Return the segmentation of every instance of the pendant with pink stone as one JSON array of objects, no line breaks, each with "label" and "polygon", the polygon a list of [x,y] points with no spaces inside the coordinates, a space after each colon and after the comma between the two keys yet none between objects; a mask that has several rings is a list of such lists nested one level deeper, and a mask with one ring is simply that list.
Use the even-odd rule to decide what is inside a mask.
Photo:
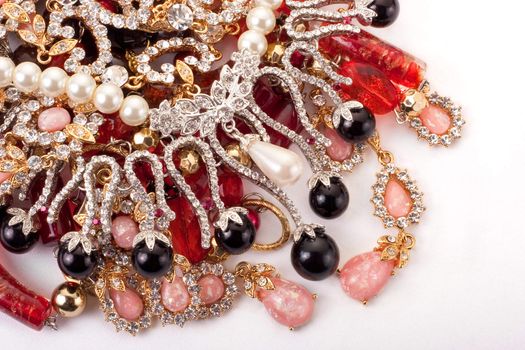
[{"label": "pendant with pink stone", "polygon": [[60,131],[64,129],[67,125],[71,123],[71,117],[69,113],[66,109],[59,107],[54,107],[47,109],[40,113],[37,123],[40,130],[50,132]]},{"label": "pendant with pink stone", "polygon": [[395,260],[381,261],[381,253],[376,251],[372,251],[354,257],[348,261],[340,271],[340,282],[342,287],[346,294],[352,298],[365,303],[378,294],[385,286],[391,277],[395,264]]},{"label": "pendant with pink stone", "polygon": [[115,309],[119,315],[121,317],[129,321],[136,321],[143,313],[144,309],[144,305],[142,299],[133,289],[127,288],[123,291],[114,289],[110,289],[109,293],[111,298],[113,301]]},{"label": "pendant with pink stone", "polygon": [[270,315],[273,318],[278,322],[292,329],[302,326],[309,322],[312,318],[314,307],[314,296],[304,287],[298,284],[276,277],[271,278],[275,288],[271,290],[261,289],[257,291],[257,296],[263,304]]}]

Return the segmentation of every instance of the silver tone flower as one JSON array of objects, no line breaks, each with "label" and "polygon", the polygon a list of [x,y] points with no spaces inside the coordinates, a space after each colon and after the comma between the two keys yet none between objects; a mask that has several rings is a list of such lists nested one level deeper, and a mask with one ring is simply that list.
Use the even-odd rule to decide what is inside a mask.
[{"label": "silver tone flower", "polygon": [[297,226],[295,230],[293,231],[292,235],[294,242],[295,242],[299,241],[302,236],[306,235],[312,238],[316,237],[315,229],[324,229],[324,226],[317,224],[302,224]]},{"label": "silver tone flower", "polygon": [[340,173],[332,171],[322,171],[317,173],[316,173],[309,179],[308,183],[308,187],[311,191],[320,181],[325,187],[330,187],[331,185],[330,179],[334,177],[337,178],[342,179],[342,177]]},{"label": "silver tone flower", "polygon": [[33,222],[32,218],[25,210],[18,208],[8,208],[7,213],[14,216],[8,222],[9,226],[13,226],[22,223],[22,231],[25,236],[29,235],[33,229]]},{"label": "silver tone flower", "polygon": [[66,233],[60,240],[63,243],[67,243],[67,249],[70,253],[80,244],[85,252],[89,256],[94,249],[93,244],[86,234],[76,231]]},{"label": "silver tone flower", "polygon": [[248,212],[247,208],[239,207],[232,207],[220,213],[219,217],[215,223],[215,227],[220,228],[224,232],[227,228],[229,221],[242,225],[243,221],[239,214],[244,214],[245,216]]},{"label": "silver tone flower", "polygon": [[150,230],[148,231],[142,231],[135,236],[133,240],[133,247],[134,247],[143,241],[145,241],[146,245],[150,251],[153,250],[156,239],[166,244],[171,247],[172,243],[164,234],[158,231],[154,230]]},{"label": "silver tone flower", "polygon": [[349,121],[353,121],[352,110],[353,109],[358,109],[363,108],[363,106],[360,102],[356,101],[349,101],[337,107],[332,116],[332,121],[334,128],[340,127],[339,126],[342,118],[343,119]]}]

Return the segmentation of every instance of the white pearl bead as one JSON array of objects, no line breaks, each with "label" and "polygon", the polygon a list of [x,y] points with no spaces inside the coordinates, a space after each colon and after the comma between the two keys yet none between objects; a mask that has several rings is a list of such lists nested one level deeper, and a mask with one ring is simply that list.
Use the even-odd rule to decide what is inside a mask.
[{"label": "white pearl bead", "polygon": [[256,30],[265,34],[272,32],[275,27],[276,23],[276,19],[273,10],[267,7],[255,7],[249,11],[246,20],[247,27],[252,30]]},{"label": "white pearl bead", "polygon": [[142,124],[146,121],[148,117],[149,107],[147,101],[143,98],[137,95],[131,95],[124,99],[119,112],[119,116],[124,123],[131,126],[138,126]]},{"label": "white pearl bead", "polygon": [[84,73],[76,73],[69,78],[66,84],[66,91],[67,95],[71,101],[75,104],[81,104],[89,102],[91,99],[94,91],[96,87],[96,82],[93,77],[88,74]]},{"label": "white pearl bead", "polygon": [[51,67],[44,70],[41,75],[39,81],[39,88],[41,93],[46,96],[54,98],[59,96],[65,93],[66,89],[66,84],[68,77],[67,73],[63,69],[56,67]]},{"label": "white pearl bead", "polygon": [[102,113],[109,114],[117,112],[120,108],[124,98],[124,96],[121,88],[114,84],[110,83],[104,83],[97,87],[94,93],[93,102],[98,111]]},{"label": "white pearl bead", "polygon": [[241,34],[238,40],[238,48],[240,52],[245,49],[261,56],[266,52],[268,44],[266,38],[263,33],[253,30],[248,30]]},{"label": "white pearl bead", "polygon": [[23,62],[14,68],[12,75],[13,85],[22,92],[29,93],[37,89],[41,70],[38,65],[32,62]]},{"label": "white pearl bead", "polygon": [[277,146],[273,144],[261,141],[252,141],[248,146],[247,152],[259,169],[271,180],[277,185],[281,187],[295,183],[301,176],[303,172],[303,161],[299,155],[285,148]]},{"label": "white pearl bead", "polygon": [[282,4],[282,0],[255,0],[255,6],[267,7],[272,9],[274,10],[278,9],[281,5]]},{"label": "white pearl bead", "polygon": [[6,57],[0,57],[0,88],[5,87],[11,84],[12,80],[12,74],[15,67],[14,63],[10,58]]}]

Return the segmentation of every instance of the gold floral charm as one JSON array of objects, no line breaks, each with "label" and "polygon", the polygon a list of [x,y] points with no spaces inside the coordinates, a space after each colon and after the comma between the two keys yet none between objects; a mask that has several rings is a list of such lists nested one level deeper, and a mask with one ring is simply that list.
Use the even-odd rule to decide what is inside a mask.
[{"label": "gold floral charm", "polygon": [[244,279],[244,288],[245,294],[252,298],[256,298],[257,296],[256,292],[257,288],[261,288],[265,290],[274,290],[275,288],[271,278],[275,276],[276,271],[274,267],[268,264],[262,263],[257,264],[252,266],[252,265],[246,262],[242,262],[237,265],[235,274],[240,277]]},{"label": "gold floral charm", "polygon": [[415,243],[415,239],[413,235],[402,230],[400,230],[397,236],[389,235],[384,235],[378,239],[378,246],[376,250],[381,252],[381,260],[386,261],[395,260],[397,268],[401,268],[405,266],[408,261],[409,257],[410,250],[414,247]]}]

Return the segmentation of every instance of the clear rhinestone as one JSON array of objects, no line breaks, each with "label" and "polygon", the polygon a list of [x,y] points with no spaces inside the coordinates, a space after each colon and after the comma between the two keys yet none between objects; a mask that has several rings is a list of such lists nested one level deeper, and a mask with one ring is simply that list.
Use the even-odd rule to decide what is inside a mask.
[{"label": "clear rhinestone", "polygon": [[172,27],[176,30],[181,31],[187,30],[193,22],[193,13],[191,9],[187,6],[183,4],[176,4],[171,6],[168,12],[168,21]]},{"label": "clear rhinestone", "polygon": [[127,70],[122,66],[117,65],[113,65],[113,66],[108,67],[104,72],[101,77],[103,83],[112,83],[118,86],[123,86],[127,81],[129,76]]}]

